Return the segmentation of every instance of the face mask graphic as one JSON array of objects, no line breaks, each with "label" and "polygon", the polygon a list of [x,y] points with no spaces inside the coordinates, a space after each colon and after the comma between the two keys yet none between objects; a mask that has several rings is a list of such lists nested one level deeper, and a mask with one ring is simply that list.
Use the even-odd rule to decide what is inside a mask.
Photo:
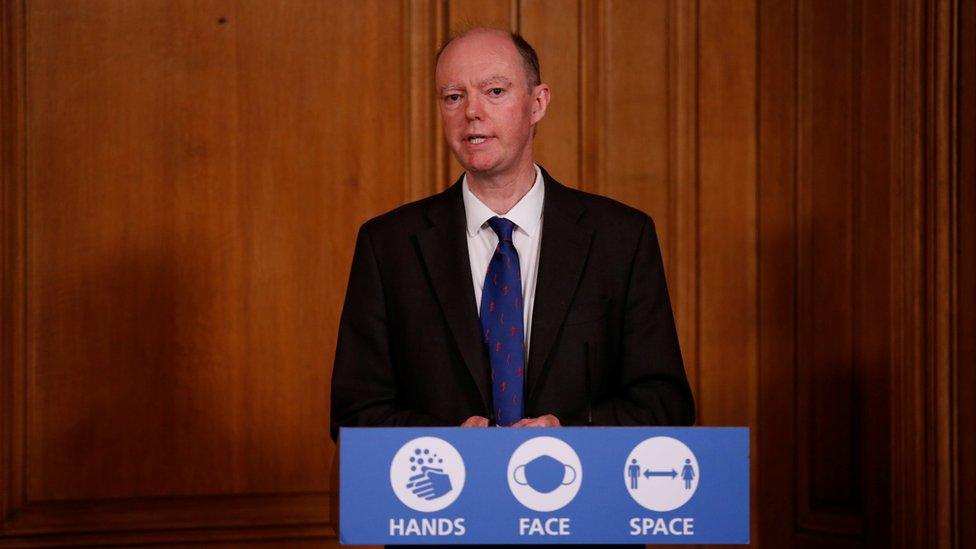
[{"label": "face mask graphic", "polygon": [[576,471],[569,465],[564,464],[549,455],[541,455],[527,463],[519,466],[514,470],[513,475],[515,482],[521,485],[527,485],[541,493],[548,493],[563,485],[572,484],[576,479]]}]

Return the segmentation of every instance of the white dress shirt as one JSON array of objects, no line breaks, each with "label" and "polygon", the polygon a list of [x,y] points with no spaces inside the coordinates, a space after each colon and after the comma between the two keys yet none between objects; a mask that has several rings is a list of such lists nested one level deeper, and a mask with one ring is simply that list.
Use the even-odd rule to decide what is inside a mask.
[{"label": "white dress shirt", "polygon": [[498,243],[498,237],[486,221],[496,216],[508,219],[514,223],[513,242],[519,257],[523,302],[523,323],[525,339],[525,358],[527,363],[528,358],[531,324],[537,277],[545,188],[540,168],[536,165],[536,177],[532,187],[511,210],[502,215],[497,214],[477,198],[470,189],[465,175],[462,184],[463,203],[465,210],[467,244],[476,303],[480,311],[482,290],[489,263]]}]

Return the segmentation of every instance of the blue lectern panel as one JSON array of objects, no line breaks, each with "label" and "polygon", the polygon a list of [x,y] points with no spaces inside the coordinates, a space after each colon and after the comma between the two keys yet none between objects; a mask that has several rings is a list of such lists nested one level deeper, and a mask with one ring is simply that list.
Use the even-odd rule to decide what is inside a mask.
[{"label": "blue lectern panel", "polygon": [[749,543],[749,437],[747,428],[558,428],[552,429],[362,428],[340,431],[340,541],[345,544],[420,544],[643,543],[664,544]]}]

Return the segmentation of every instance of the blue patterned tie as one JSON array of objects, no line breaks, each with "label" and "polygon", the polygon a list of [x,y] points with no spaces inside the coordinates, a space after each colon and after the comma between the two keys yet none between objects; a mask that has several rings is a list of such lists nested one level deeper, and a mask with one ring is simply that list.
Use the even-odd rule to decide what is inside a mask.
[{"label": "blue patterned tie", "polygon": [[488,347],[491,371],[493,405],[496,425],[509,426],[523,418],[524,341],[522,289],[519,258],[512,240],[514,223],[504,218],[494,217],[487,221],[498,236],[499,241],[488,267],[482,293],[480,315],[485,341]]}]

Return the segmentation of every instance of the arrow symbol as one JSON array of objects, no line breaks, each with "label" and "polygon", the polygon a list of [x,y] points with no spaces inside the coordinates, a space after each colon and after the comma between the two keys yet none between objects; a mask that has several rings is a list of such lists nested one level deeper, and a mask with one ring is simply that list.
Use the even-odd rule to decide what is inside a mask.
[{"label": "arrow symbol", "polygon": [[677,476],[677,472],[673,469],[669,471],[652,471],[648,469],[644,472],[643,476],[648,479],[652,477],[670,477],[673,479]]}]

